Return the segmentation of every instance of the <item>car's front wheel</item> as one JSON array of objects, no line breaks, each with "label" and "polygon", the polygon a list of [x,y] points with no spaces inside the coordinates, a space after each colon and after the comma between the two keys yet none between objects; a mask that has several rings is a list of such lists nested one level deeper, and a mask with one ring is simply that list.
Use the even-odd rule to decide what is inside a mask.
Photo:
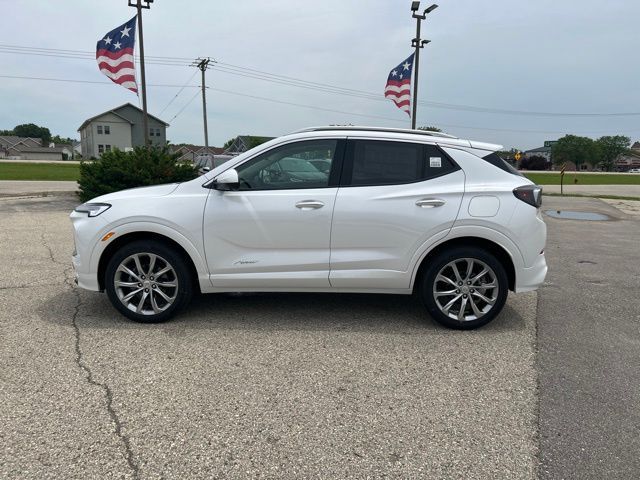
[{"label": "car's front wheel", "polygon": [[450,328],[461,329],[473,329],[487,324],[497,316],[504,306],[508,292],[508,281],[505,269],[495,257],[486,251],[475,247],[459,247],[441,253],[431,260],[423,278],[420,288],[420,295],[430,315],[439,323]]},{"label": "car's front wheel", "polygon": [[192,284],[189,272],[181,255],[163,243],[151,240],[152,241],[135,241],[124,246],[113,255],[106,268],[105,285],[108,296],[111,302],[122,314],[135,321],[145,323],[156,323],[168,320],[189,302],[192,294]]}]

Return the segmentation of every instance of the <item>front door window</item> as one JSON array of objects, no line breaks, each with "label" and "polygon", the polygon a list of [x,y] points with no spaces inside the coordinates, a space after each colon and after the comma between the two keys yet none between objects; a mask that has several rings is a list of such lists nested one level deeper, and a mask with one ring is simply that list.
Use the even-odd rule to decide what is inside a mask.
[{"label": "front door window", "polygon": [[278,147],[247,162],[237,168],[240,181],[240,190],[270,190],[324,188],[329,186],[329,178],[331,167],[336,150],[337,140],[318,140],[316,141],[305,141]]}]

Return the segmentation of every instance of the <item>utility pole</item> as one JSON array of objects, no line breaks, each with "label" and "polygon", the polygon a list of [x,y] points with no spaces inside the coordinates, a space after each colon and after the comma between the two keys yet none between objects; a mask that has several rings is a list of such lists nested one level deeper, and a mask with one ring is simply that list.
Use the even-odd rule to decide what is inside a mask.
[{"label": "utility pole", "polygon": [[420,1],[413,1],[411,6],[412,18],[416,18],[416,37],[412,41],[412,45],[415,49],[414,65],[413,68],[414,74],[413,83],[412,112],[411,119],[412,129],[416,128],[417,103],[418,97],[419,60],[420,51],[426,44],[430,43],[430,40],[423,40],[420,38],[421,32],[421,21],[426,19],[426,15],[436,9],[438,5],[434,4],[424,10],[423,14],[421,15],[417,13],[420,7]]},{"label": "utility pole", "polygon": [[146,80],[145,73],[144,52],[143,30],[142,17],[142,9],[150,9],[150,5],[155,0],[134,0],[128,0],[128,6],[137,8],[137,17],[139,42],[141,77],[142,102],[143,104],[143,124],[145,145],[150,145],[149,135],[148,116],[146,90]]},{"label": "utility pole", "polygon": [[203,115],[204,130],[205,148],[205,153],[208,157],[209,152],[208,135],[207,117],[206,106],[206,90],[205,73],[211,60],[208,58],[203,59],[199,58],[193,62],[192,66],[194,66],[201,70],[201,85],[202,93]]}]

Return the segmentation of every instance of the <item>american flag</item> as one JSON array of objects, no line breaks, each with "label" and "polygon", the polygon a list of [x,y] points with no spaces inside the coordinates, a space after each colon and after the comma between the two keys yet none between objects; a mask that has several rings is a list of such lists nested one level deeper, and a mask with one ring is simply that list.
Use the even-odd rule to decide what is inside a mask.
[{"label": "american flag", "polygon": [[385,89],[385,97],[390,99],[395,103],[397,107],[404,111],[411,117],[410,107],[411,101],[411,81],[414,57],[414,53],[410,57],[390,71]]},{"label": "american flag", "polygon": [[138,91],[135,74],[134,55],[136,24],[137,16],[134,16],[131,20],[104,35],[104,37],[97,42],[96,54],[96,58],[100,71],[114,82],[136,93]]}]

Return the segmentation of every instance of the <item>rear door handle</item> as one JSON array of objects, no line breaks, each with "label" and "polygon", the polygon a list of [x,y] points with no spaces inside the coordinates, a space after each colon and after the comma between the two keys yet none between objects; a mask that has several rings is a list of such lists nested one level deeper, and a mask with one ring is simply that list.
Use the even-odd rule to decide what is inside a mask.
[{"label": "rear door handle", "polygon": [[303,210],[316,209],[322,208],[325,204],[321,201],[310,200],[306,200],[304,201],[300,201],[295,204],[296,207]]},{"label": "rear door handle", "polygon": [[446,203],[444,200],[435,198],[428,198],[424,199],[421,199],[417,201],[416,202],[416,206],[424,208],[428,208],[439,207],[445,204]]}]

